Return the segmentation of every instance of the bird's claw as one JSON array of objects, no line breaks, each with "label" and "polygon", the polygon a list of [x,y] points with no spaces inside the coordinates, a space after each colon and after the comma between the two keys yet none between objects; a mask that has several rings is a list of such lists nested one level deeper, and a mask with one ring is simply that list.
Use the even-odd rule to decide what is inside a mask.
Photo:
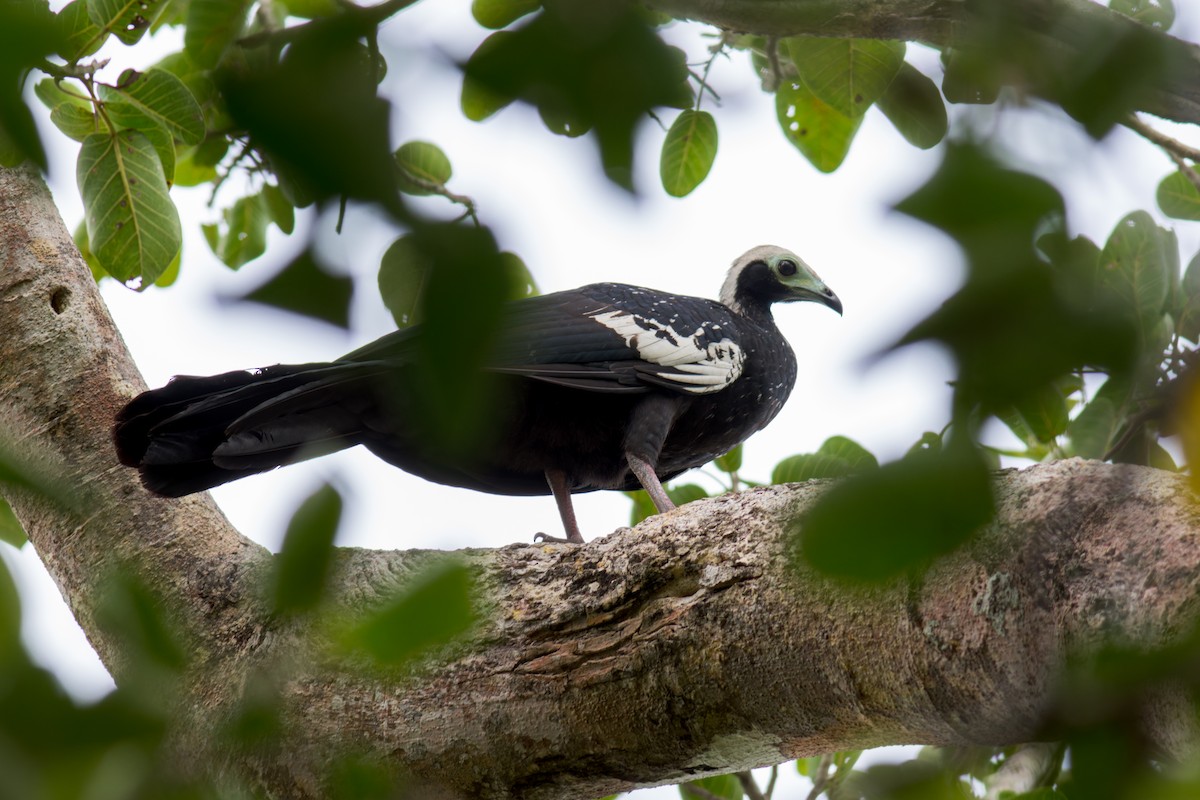
[{"label": "bird's claw", "polygon": [[535,542],[543,543],[566,544],[583,544],[582,536],[578,539],[574,539],[570,537],[559,537],[550,535],[543,532],[536,532],[533,537]]}]

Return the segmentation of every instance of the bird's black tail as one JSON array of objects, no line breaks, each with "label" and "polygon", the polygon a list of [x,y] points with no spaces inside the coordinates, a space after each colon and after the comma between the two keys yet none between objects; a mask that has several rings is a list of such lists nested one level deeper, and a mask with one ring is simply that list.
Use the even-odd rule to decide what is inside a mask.
[{"label": "bird's black tail", "polygon": [[121,464],[138,468],[144,486],[162,496],[179,497],[284,465],[358,444],[362,415],[374,394],[369,383],[379,374],[379,364],[341,362],[329,364],[279,365],[254,371],[237,371],[209,377],[178,376],[162,388],[140,394],[117,415],[113,438]]}]

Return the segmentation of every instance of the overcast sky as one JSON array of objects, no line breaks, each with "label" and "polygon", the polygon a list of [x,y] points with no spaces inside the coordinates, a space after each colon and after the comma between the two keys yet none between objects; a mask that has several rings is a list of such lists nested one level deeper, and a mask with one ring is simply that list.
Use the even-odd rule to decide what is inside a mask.
[{"label": "overcast sky", "polygon": [[[941,151],[921,152],[907,144],[876,109],[868,113],[845,165],[830,177],[819,173],[785,140],[775,120],[773,98],[761,92],[744,54],[718,61],[709,79],[724,100],[717,114],[721,144],[713,172],[694,194],[682,200],[668,198],[658,184],[658,152],[664,132],[648,121],[639,140],[636,201],[605,182],[590,138],[571,140],[548,134],[533,111],[512,106],[482,125],[464,120],[458,108],[459,79],[450,61],[465,57],[486,34],[468,16],[469,0],[428,0],[394,17],[381,39],[390,63],[385,89],[402,103],[395,111],[395,143],[424,138],[442,146],[454,166],[451,189],[476,199],[481,219],[493,228],[502,246],[522,256],[544,293],[599,281],[623,281],[686,294],[715,296],[731,260],[753,245],[772,243],[794,250],[818,271],[845,303],[844,318],[812,303],[779,307],[775,316],[801,362],[796,390],[775,423],[747,443],[743,475],[765,481],[777,460],[812,450],[831,434],[851,436],[884,460],[898,457],[927,430],[939,430],[948,419],[950,362],[932,346],[909,348],[866,369],[865,362],[950,295],[961,277],[958,249],[939,233],[888,210],[936,169]],[[216,219],[205,187],[174,192],[185,226],[184,274],[174,287],[138,294],[107,280],[102,292],[149,385],[158,386],[172,376],[334,358],[393,328],[373,286],[380,256],[397,233],[368,212],[353,213],[340,237],[332,235],[332,220],[302,212],[300,225],[318,225],[324,253],[358,281],[350,333],[276,312],[221,301],[261,283],[303,244],[274,234],[269,255],[233,274],[210,254],[198,226]],[[388,548],[493,547],[562,530],[552,499],[496,497],[427,483],[354,450],[218,488],[213,495],[243,534],[274,549],[297,502],[327,479],[347,493],[348,511],[338,542],[343,545]],[[1154,188],[1173,167],[1166,156],[1122,129],[1097,146],[1061,116],[1036,104],[1028,110],[997,117],[990,109],[973,109],[974,124],[999,133],[1012,154],[1065,192],[1071,229],[1102,243],[1119,218],[1137,208],[1155,211]],[[20,553],[0,544],[22,592],[27,644],[75,696],[93,699],[112,685],[28,545]],[[77,147],[46,123],[41,127],[52,152],[51,186],[70,229],[83,216],[73,175]],[[585,538],[597,537],[627,523],[630,503],[617,492],[579,496],[575,504]],[[675,25],[667,33],[696,62],[707,56],[700,26]],[[105,52],[123,66],[145,66],[157,57],[109,45]],[[1195,225],[1172,222],[1180,236],[1184,265],[1200,242]],[[936,55],[925,51],[910,59],[940,82]],[[453,214],[445,200],[421,201],[432,213]],[[178,36],[160,37],[159,54],[178,47]],[[1187,38],[1196,21],[1182,18],[1175,32]],[[1194,131],[1162,127],[1198,144]],[[674,790],[656,790],[638,798],[678,796]],[[716,488],[716,482],[695,473],[686,477]],[[218,207],[237,198],[223,192]]]}]

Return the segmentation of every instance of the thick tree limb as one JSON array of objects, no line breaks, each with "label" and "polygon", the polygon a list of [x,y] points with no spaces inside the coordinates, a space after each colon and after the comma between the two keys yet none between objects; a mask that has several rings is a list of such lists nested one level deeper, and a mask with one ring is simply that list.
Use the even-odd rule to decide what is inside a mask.
[{"label": "thick tree limb", "polygon": [[[1097,39],[1115,43],[1141,27],[1137,22],[1089,0],[643,0],[647,5],[677,18],[697,20],[730,30],[781,37],[799,35],[920,41],[939,47],[973,47],[994,37],[998,19],[1019,27],[1024,46],[1018,50],[1036,64],[1042,64],[1047,75],[1026,75],[1029,90],[1040,93],[1048,87],[1038,83],[1040,77],[1053,78],[1059,64],[1063,74],[1074,75],[1095,66]],[[1154,34],[1171,68],[1143,99],[1139,110],[1179,122],[1200,123],[1200,47],[1165,34]]]},{"label": "thick tree limb", "polygon": [[[94,613],[107,573],[120,562],[148,583],[185,629],[194,655],[172,742],[181,756],[250,777],[274,797],[319,796],[322,768],[347,750],[386,761],[449,797],[578,798],[836,750],[904,742],[966,745],[1015,743],[1038,738],[1068,656],[1113,640],[1154,648],[1192,628],[1200,605],[1200,516],[1184,479],[1154,470],[1069,461],[996,476],[1000,518],[971,544],[913,579],[853,592],[786,565],[787,526],[823,489],[817,484],[773,487],[697,503],[580,547],[520,545],[461,554],[478,570],[485,620],[471,640],[407,679],[357,667],[324,649],[305,623],[271,620],[259,598],[270,555],[233,532],[206,495],[173,502],[150,497],[110,454],[109,427],[115,410],[142,385],[41,180],[27,171],[0,171],[0,432],[86,494],[88,513],[80,518],[10,487],[2,487],[74,612],[118,682],[126,679],[124,645],[97,625]],[[275,668],[285,712],[285,740],[269,749],[234,751],[212,734],[253,676]],[[386,599],[431,553],[346,550],[338,558],[333,603],[352,614]],[[1165,694],[1143,719],[1147,732],[1167,750],[1182,754],[1197,741],[1184,706]]]}]

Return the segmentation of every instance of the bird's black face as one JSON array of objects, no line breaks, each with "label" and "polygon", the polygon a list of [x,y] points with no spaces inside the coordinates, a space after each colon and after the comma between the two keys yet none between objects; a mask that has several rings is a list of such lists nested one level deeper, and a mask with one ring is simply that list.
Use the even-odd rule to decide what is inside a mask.
[{"label": "bird's black face", "polygon": [[734,263],[721,294],[722,302],[743,313],[750,313],[754,310],[765,311],[772,303],[806,301],[817,302],[842,314],[842,304],[835,294],[803,260],[791,252],[775,246],[761,246],[751,249]]}]

